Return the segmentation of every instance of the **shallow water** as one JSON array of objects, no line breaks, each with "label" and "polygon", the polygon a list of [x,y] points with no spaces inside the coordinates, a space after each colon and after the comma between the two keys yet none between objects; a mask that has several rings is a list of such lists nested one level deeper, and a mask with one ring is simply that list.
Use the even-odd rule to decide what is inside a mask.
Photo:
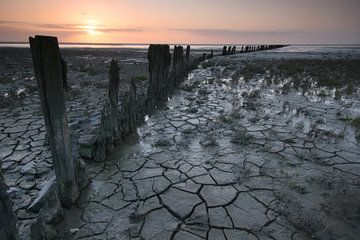
[{"label": "shallow water", "polygon": [[[308,52],[317,53],[360,53],[360,45],[303,45],[295,44],[290,46],[278,49],[266,50],[272,52],[299,52],[304,53]],[[88,48],[95,49],[111,49],[115,48],[128,49],[147,49],[150,44],[121,44],[123,43],[115,44],[90,44],[81,43],[71,44],[63,44],[59,43],[61,48],[71,48],[84,49]],[[194,50],[222,50],[223,44],[195,44],[190,47]],[[29,48],[29,43],[0,43],[0,47]],[[250,44],[236,44],[238,51],[243,47]],[[181,45],[188,45],[186,44],[178,44]]]}]

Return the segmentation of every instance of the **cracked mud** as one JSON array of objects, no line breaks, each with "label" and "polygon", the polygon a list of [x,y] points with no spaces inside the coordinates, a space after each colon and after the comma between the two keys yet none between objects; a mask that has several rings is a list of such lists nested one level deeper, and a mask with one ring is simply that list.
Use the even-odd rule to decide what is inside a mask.
[{"label": "cracked mud", "polygon": [[[350,111],[346,100],[339,101],[329,98],[320,98],[313,94],[304,94],[295,90],[288,93],[280,93],[281,84],[268,86],[261,78],[246,81],[241,77],[233,77],[237,73],[222,65],[221,61],[192,72],[164,109],[151,116],[130,141],[119,149],[104,163],[91,163],[89,168],[93,181],[76,205],[66,212],[65,221],[57,227],[65,238],[82,239],[250,239],[356,239],[359,233],[359,195],[360,153],[354,130],[351,126],[337,117],[338,111]],[[359,109],[359,99],[355,96],[351,101],[351,110]],[[240,63],[233,61],[235,67]]]},{"label": "cracked mud", "polygon": [[[360,114],[360,96],[355,87],[350,89],[356,94],[347,95],[319,87],[306,87],[308,82],[303,82],[303,88],[298,90],[287,76],[271,76],[272,70],[255,72],[269,63],[283,63],[291,59],[304,58],[313,60],[315,64],[324,55],[288,53],[285,60],[274,51],[233,57],[218,57],[202,64],[201,68],[193,71],[165,107],[146,119],[145,124],[104,162],[86,162],[92,182],[72,208],[65,211],[65,219],[57,227],[59,239],[226,239],[356,239],[360,234],[360,168],[359,131],[349,120]],[[0,155],[4,174],[19,222],[20,239],[28,239],[28,225],[38,214],[26,210],[46,183],[51,177],[52,163],[37,95],[30,91],[35,86],[25,86],[27,95],[20,101],[10,101],[10,105],[0,108]],[[85,126],[97,124],[105,93],[104,83],[105,69],[101,64],[109,60],[109,52],[83,53],[69,51],[69,78],[72,82],[68,104],[69,120],[73,140],[88,130]],[[121,75],[136,73],[146,75],[145,53],[137,54],[130,53],[123,62]],[[2,89],[7,92],[12,89],[20,99],[24,85],[16,86],[9,80]],[[25,85],[31,82],[30,58],[23,58],[25,66],[21,66],[26,78]],[[335,59],[346,59],[347,64],[352,64],[353,56],[336,56],[329,54]],[[13,68],[9,65],[5,69],[18,69],[13,62]],[[138,60],[133,64],[134,55]]]}]

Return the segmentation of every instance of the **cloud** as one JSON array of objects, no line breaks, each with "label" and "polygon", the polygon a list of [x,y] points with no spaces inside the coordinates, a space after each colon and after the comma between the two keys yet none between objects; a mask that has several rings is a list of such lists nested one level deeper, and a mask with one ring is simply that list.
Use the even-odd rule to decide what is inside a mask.
[{"label": "cloud", "polygon": [[188,33],[195,35],[208,36],[218,36],[239,37],[251,37],[249,36],[255,37],[276,36],[280,36],[299,34],[303,34],[306,32],[302,31],[244,31],[240,30],[224,29],[195,29],[178,28],[174,29],[168,29],[171,31],[185,32]]},{"label": "cloud", "polygon": [[26,42],[28,38],[28,36],[37,35],[47,35],[56,36],[62,39],[66,39],[71,37],[75,35],[83,34],[84,32],[85,31],[81,31],[55,30],[36,30],[36,32],[30,29],[15,27],[1,26],[1,23],[0,26],[0,41],[5,42],[10,42],[15,41],[22,42]]},{"label": "cloud", "polygon": [[138,32],[143,32],[144,30],[140,28],[98,28],[96,29],[102,32],[109,32],[107,33],[114,32],[125,32],[129,33]]},{"label": "cloud", "polygon": [[273,30],[247,31],[232,29],[220,28],[216,29],[206,28],[173,28],[167,30],[177,33],[184,33],[189,39],[196,39],[201,42],[220,43],[278,43],[295,44],[304,43],[309,44],[313,43],[322,44],[330,44],[334,43],[351,44],[355,43],[354,39],[360,39],[360,30],[350,31],[345,29],[343,30],[332,30],[334,31],[326,30],[319,31],[305,30]]},{"label": "cloud", "polygon": [[[16,28],[36,28],[40,30],[49,30],[54,31],[58,30],[67,31],[85,31],[86,29],[86,24],[80,25],[82,24],[49,24],[35,23],[19,21],[0,20],[0,26],[4,26]],[[144,30],[140,28],[133,28],[109,27],[102,25],[98,25],[98,24],[94,26],[95,30],[100,32],[107,33],[113,33],[124,32],[128,33],[141,32]]]}]

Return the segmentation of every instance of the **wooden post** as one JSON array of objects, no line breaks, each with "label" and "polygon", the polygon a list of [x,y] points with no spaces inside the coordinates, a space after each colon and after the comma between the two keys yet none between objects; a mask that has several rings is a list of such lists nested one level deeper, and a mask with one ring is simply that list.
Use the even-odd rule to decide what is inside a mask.
[{"label": "wooden post", "polygon": [[16,223],[16,217],[13,211],[11,201],[7,193],[8,188],[3,177],[1,169],[1,158],[0,161],[0,239],[16,240],[17,238],[17,232],[18,234]]},{"label": "wooden post", "polygon": [[113,60],[111,62],[109,73],[109,77],[108,94],[105,101],[101,114],[101,119],[100,134],[97,140],[96,145],[96,149],[94,155],[94,159],[101,161],[105,160],[107,154],[111,152],[114,146],[121,138],[121,128],[119,120],[118,122],[119,114],[118,105],[119,85],[120,81],[119,74],[119,69],[117,61]]},{"label": "wooden post", "polygon": [[171,89],[178,85],[183,79],[184,71],[185,71],[184,64],[183,47],[181,46],[174,46],[173,57],[173,65],[174,77],[172,85],[171,84]]},{"label": "wooden post", "polygon": [[109,82],[108,91],[109,97],[111,104],[112,107],[116,108],[118,107],[118,103],[119,85],[120,80],[119,75],[119,69],[117,61],[115,61],[114,58],[111,62],[109,73]]},{"label": "wooden post", "polygon": [[65,207],[69,207],[79,196],[79,189],[76,181],[75,166],[71,151],[71,144],[68,126],[67,119],[64,95],[64,81],[63,66],[57,39],[56,37],[40,36],[35,36],[35,38],[29,37],[35,73],[37,79],[38,89],[45,121],[46,128],[48,133],[52,156],[57,182],[59,198]]},{"label": "wooden post", "polygon": [[231,46],[227,46],[229,47],[226,49],[228,49],[227,54],[227,55],[231,55]]},{"label": "wooden post", "polygon": [[160,103],[165,100],[166,102],[168,95],[169,87],[169,83],[168,79],[169,71],[171,60],[171,55],[169,49],[169,45],[155,45],[151,44],[148,50],[149,72],[150,79],[149,82],[150,85],[149,90],[149,97],[154,99],[154,107]]},{"label": "wooden post", "polygon": [[189,44],[186,48],[186,59],[188,66],[190,63],[190,46]]},{"label": "wooden post", "polygon": [[227,55],[227,47],[225,46],[223,46],[222,55],[224,55],[222,56]]},{"label": "wooden post", "polygon": [[67,62],[62,58],[61,57],[61,61],[63,73],[63,87],[66,92],[68,91],[67,75]]}]

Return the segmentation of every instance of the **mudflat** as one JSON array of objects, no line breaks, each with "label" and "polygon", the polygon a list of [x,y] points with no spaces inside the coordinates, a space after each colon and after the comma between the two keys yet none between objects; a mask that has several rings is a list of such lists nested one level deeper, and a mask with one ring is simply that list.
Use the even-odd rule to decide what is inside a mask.
[{"label": "mudflat", "polygon": [[[360,49],[328,49],[323,51],[301,50],[291,47],[275,50],[216,57],[201,64],[198,69],[192,71],[164,108],[146,118],[144,124],[102,163],[87,161],[87,166],[92,182],[72,208],[65,211],[65,219],[57,227],[60,239],[356,239],[360,234],[360,97],[358,88],[360,81]],[[1,148],[0,155],[3,160],[3,170],[19,221],[21,238],[27,239],[29,223],[36,215],[25,210],[52,175],[51,153],[45,139],[45,130],[39,104],[29,49],[2,48],[0,64],[1,98],[0,133]],[[119,59],[122,81],[129,81],[133,76],[139,81],[148,81],[146,50],[132,49],[65,49],[61,51],[68,64],[69,89],[67,104],[73,140],[86,131],[89,124],[98,124],[100,112],[106,92],[107,70],[111,58]]]}]

